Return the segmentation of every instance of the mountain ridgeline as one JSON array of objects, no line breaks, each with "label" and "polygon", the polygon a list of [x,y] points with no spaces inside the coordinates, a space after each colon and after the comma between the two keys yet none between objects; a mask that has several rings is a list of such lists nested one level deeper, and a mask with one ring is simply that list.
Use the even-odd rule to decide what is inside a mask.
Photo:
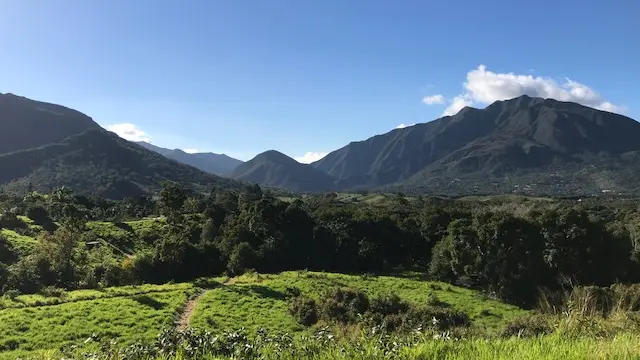
[{"label": "mountain ridgeline", "polygon": [[230,172],[243,163],[242,161],[235,159],[224,154],[208,153],[188,153],[179,149],[168,149],[159,147],[146,142],[136,142],[141,146],[145,147],[146,149],[154,151],[166,157],[194,167],[209,173],[222,176]]},{"label": "mountain ridgeline", "polygon": [[287,156],[277,151],[271,150],[258,155],[251,160],[237,167],[229,176],[235,179],[257,183],[264,186],[284,189],[297,192],[312,192],[333,190],[333,186],[334,178],[317,169],[307,164],[302,164]]},{"label": "mountain ridgeline", "polygon": [[524,96],[494,103],[484,109],[464,108],[458,114],[400,129],[346,145],[313,164],[302,164],[277,151],[268,151],[245,163],[227,156],[211,153],[189,154],[181,150],[169,150],[146,143],[130,143],[103,129],[89,117],[74,110],[9,94],[0,94],[0,184],[3,189],[20,192],[30,188],[45,191],[61,186],[71,186],[76,192],[116,198],[146,194],[156,191],[164,180],[176,181],[195,189],[205,190],[214,186],[236,188],[247,182],[297,192],[350,191],[381,191],[446,195],[521,193],[537,195],[581,196],[608,193],[639,194],[640,188],[640,124],[627,117],[586,107],[578,104]]},{"label": "mountain ridgeline", "polygon": [[100,129],[99,125],[86,115],[74,110],[61,106],[33,100],[11,94],[0,94],[0,154],[38,147],[62,141],[68,137],[92,129]]},{"label": "mountain ridgeline", "polygon": [[262,169],[271,168],[269,172],[256,172],[247,180],[299,191],[339,190],[346,191],[377,189],[415,193],[458,195],[473,193],[498,193],[521,192],[533,194],[566,195],[587,195],[605,192],[634,193],[640,189],[640,180],[635,179],[640,167],[640,124],[627,117],[594,109],[573,103],[522,96],[509,100],[496,102],[484,109],[465,108],[455,115],[378,135],[363,141],[351,143],[310,165],[327,176],[316,175],[317,181],[301,183],[291,174],[301,171],[299,166],[288,160],[288,166],[270,166],[268,157],[259,156]]},{"label": "mountain ridgeline", "polygon": [[239,187],[240,183],[213,175],[170,159],[123,139],[103,129],[88,116],[71,109],[8,94],[0,96],[0,184],[4,190],[23,194],[28,189],[47,191],[63,186],[69,187],[79,194],[94,195],[117,199],[125,197],[149,194],[159,189],[162,181],[175,181],[194,189],[203,191],[215,186],[229,188]]}]

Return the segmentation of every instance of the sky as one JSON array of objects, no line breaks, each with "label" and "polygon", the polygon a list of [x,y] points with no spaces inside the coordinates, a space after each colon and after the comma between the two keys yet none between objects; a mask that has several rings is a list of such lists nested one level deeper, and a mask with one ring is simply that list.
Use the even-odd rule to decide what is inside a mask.
[{"label": "sky", "polygon": [[67,106],[86,113],[104,127],[128,139],[149,141],[159,146],[192,151],[225,153],[244,161],[273,148],[306,163],[351,142],[455,113],[465,106],[481,108],[494,101],[526,94],[575,102],[640,119],[640,1],[620,0],[540,0],[533,2],[498,1],[278,0],[0,0],[0,91]]}]

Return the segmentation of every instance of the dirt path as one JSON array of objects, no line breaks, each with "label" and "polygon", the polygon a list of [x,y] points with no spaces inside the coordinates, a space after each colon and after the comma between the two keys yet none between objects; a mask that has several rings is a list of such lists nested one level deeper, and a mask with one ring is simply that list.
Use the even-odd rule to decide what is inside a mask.
[{"label": "dirt path", "polygon": [[204,291],[192,299],[188,300],[185,305],[176,324],[176,330],[180,331],[184,331],[189,327],[192,315],[199,300],[203,295],[207,293],[207,291]]}]

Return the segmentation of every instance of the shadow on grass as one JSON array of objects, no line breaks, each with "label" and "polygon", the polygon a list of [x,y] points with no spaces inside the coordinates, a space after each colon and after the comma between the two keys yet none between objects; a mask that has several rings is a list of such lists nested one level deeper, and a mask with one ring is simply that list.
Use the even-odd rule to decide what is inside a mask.
[{"label": "shadow on grass", "polygon": [[241,294],[249,296],[254,295],[263,298],[269,298],[279,300],[284,300],[287,298],[287,294],[264,286],[258,285],[245,285],[241,286],[227,286],[228,289]]},{"label": "shadow on grass", "polygon": [[132,299],[140,304],[148,306],[156,310],[158,310],[163,309],[166,305],[166,303],[160,302],[146,295],[140,295],[132,298]]},{"label": "shadow on grass", "polygon": [[132,233],[134,232],[133,228],[128,224],[124,222],[114,222],[113,225],[125,231]]}]

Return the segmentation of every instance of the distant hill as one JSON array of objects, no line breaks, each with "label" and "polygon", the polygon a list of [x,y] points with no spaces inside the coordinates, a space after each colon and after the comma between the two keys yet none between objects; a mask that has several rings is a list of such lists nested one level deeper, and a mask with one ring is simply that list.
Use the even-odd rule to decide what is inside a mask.
[{"label": "distant hill", "polygon": [[5,184],[6,189],[19,191],[31,186],[36,190],[47,191],[62,185],[72,188],[76,193],[96,195],[117,199],[129,196],[138,196],[158,189],[161,183],[166,180],[179,182],[196,189],[204,190],[213,186],[232,188],[239,187],[239,183],[232,180],[205,173],[193,167],[182,164],[120,138],[114,134],[102,129],[96,129],[72,136],[58,143],[50,144],[37,148],[0,155],[0,184]]},{"label": "distant hill", "polygon": [[351,143],[311,165],[337,179],[339,189],[376,188],[414,192],[454,193],[527,191],[557,194],[575,194],[605,191],[635,191],[640,180],[622,181],[640,167],[634,160],[640,150],[640,124],[628,117],[597,110],[573,103],[524,96],[510,100],[497,102],[484,109],[465,108],[454,116],[448,116],[430,122],[392,131],[363,141]]},{"label": "distant hill", "polygon": [[11,94],[0,94],[0,154],[15,151],[28,149],[62,141],[68,137],[92,129],[100,129],[99,125],[89,117],[77,111],[61,106],[33,100]]},{"label": "distant hill", "polygon": [[187,153],[179,149],[172,150],[159,147],[146,142],[138,142],[136,143],[148,149],[156,152],[164,156],[177,161],[197,168],[206,172],[218,175],[224,175],[230,172],[244,162],[230,157],[224,154],[206,153]]},{"label": "distant hill", "polygon": [[292,191],[301,192],[311,192],[331,190],[334,188],[333,182],[335,179],[307,164],[302,164],[287,156],[279,152],[271,150],[258,155],[251,160],[242,164],[228,175],[234,179],[254,182],[267,187],[275,187]]}]

